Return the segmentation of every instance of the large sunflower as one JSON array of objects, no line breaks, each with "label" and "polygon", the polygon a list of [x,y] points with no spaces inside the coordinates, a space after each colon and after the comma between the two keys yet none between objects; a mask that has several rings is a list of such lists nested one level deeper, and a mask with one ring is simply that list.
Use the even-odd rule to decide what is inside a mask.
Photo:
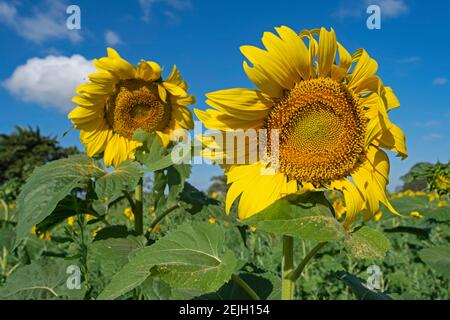
[{"label": "large sunflower", "polygon": [[[271,160],[259,160],[253,163],[224,166],[230,187],[226,199],[227,213],[240,195],[238,214],[242,220],[252,216],[287,194],[318,189],[342,190],[347,208],[345,225],[352,223],[359,212],[371,217],[379,210],[380,202],[395,213],[386,196],[386,187],[388,183],[389,163],[387,155],[381,148],[392,150],[403,158],[407,157],[404,133],[388,119],[388,112],[400,105],[390,86],[386,88],[376,74],[377,64],[364,49],[359,49],[352,55],[337,41],[334,30],[318,29],[297,33],[284,25],[276,29],[278,36],[268,32],[264,33],[262,40],[266,50],[251,46],[240,47],[242,52],[252,65],[244,62],[244,70],[258,89],[236,89],[222,90],[207,94],[207,102],[213,109],[194,111],[208,129],[225,131],[236,129],[266,129],[268,133],[277,128],[279,134],[279,151],[278,170],[271,175],[263,174],[261,168],[267,168]],[[203,138],[204,145],[211,143],[211,138]]]},{"label": "large sunflower", "polygon": [[108,56],[93,61],[99,72],[88,75],[90,82],[81,84],[76,91],[78,95],[71,100],[78,105],[68,116],[76,128],[80,130],[80,139],[85,146],[88,157],[103,153],[105,165],[118,166],[121,162],[134,157],[134,150],[139,146],[139,142],[132,140],[133,133],[140,128],[148,132],[156,132],[166,147],[169,143],[172,132],[177,129],[189,129],[193,127],[192,115],[187,106],[194,103],[194,97],[187,93],[187,84],[182,79],[178,69],[174,66],[172,72],[166,80],[161,79],[162,68],[155,62],[143,60],[135,67],[122,58],[114,49],[107,48]]}]

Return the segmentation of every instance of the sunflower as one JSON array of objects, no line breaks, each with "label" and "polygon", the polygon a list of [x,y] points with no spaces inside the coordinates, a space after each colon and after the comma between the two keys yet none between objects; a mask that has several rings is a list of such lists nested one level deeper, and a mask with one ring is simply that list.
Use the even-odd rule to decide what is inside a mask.
[{"label": "sunflower", "polygon": [[71,100],[78,105],[68,115],[75,127],[80,130],[80,138],[86,149],[87,154],[91,157],[103,153],[104,162],[106,166],[118,166],[121,162],[134,157],[134,150],[139,146],[139,142],[132,140],[133,133],[139,128],[149,132],[155,132],[161,139],[165,148],[169,144],[172,132],[178,129],[189,129],[193,127],[192,115],[187,106],[194,103],[194,97],[187,93],[187,84],[182,79],[176,65],[166,80],[161,79],[162,68],[155,62],[141,60],[136,68],[125,60],[113,48],[107,48],[107,56],[94,61],[94,65],[99,72],[88,75],[90,81],[79,85],[76,91],[78,95]]},{"label": "sunflower", "polygon": [[[218,91],[207,94],[207,104],[213,108],[205,111],[196,109],[195,113],[209,130],[219,130],[226,137],[225,133],[230,130],[265,129],[269,137],[271,131],[278,130],[278,168],[270,175],[262,170],[269,168],[274,160],[270,156],[260,157],[256,161],[239,164],[223,165],[230,187],[226,197],[226,211],[230,211],[232,204],[239,198],[238,214],[240,219],[246,219],[259,212],[277,200],[289,194],[328,189],[342,192],[345,200],[346,213],[345,226],[351,225],[359,212],[372,217],[379,211],[381,202],[391,211],[397,213],[386,197],[386,187],[388,183],[389,161],[384,149],[392,150],[403,158],[407,157],[404,133],[388,119],[388,112],[400,105],[391,87],[385,87],[377,74],[377,64],[364,49],[359,49],[352,55],[337,41],[334,30],[318,29],[303,31],[299,34],[285,26],[275,28],[277,34],[266,32],[261,38],[266,50],[251,46],[242,46],[241,51],[251,64],[244,60],[243,66],[247,75],[258,89],[231,89]],[[217,142],[209,136],[203,136],[202,143],[207,147]],[[237,149],[229,150],[225,149],[220,157],[227,157]],[[245,152],[254,147],[247,141]],[[267,141],[267,154],[271,149],[270,141]]]}]

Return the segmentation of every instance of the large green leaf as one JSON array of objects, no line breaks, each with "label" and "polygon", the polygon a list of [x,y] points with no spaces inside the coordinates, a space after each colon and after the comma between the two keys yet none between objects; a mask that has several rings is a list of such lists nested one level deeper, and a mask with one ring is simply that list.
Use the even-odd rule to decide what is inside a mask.
[{"label": "large green leaf", "polygon": [[259,230],[273,233],[300,237],[307,240],[330,241],[344,238],[348,235],[342,226],[334,217],[330,209],[330,205],[322,193],[316,192],[299,195],[291,195],[284,197],[252,217],[243,221],[247,225],[256,227]]},{"label": "large green leaf", "polygon": [[348,238],[344,242],[345,247],[348,252],[352,256],[357,259],[379,259],[383,258],[390,247],[390,243],[388,239],[381,233],[369,227],[363,226],[356,231]]},{"label": "large green leaf", "polygon": [[215,291],[230,278],[236,264],[236,260],[232,252],[223,248],[224,234],[220,227],[204,223],[188,223],[182,225],[173,232],[162,238],[153,245],[137,251],[131,259],[113,278],[111,282],[100,295],[98,299],[114,299],[131,290],[141,284],[151,275],[159,275],[165,282],[174,287],[199,289],[205,292]]},{"label": "large green leaf", "polygon": [[380,293],[373,291],[368,288],[363,284],[363,280],[347,272],[343,271],[336,272],[336,276],[348,286],[353,292],[359,300],[393,300],[390,296],[385,293]]},{"label": "large green leaf", "polygon": [[450,246],[442,246],[438,247],[422,249],[419,253],[420,258],[428,265],[436,271],[441,274],[450,279]]},{"label": "large green leaf", "polygon": [[134,189],[143,174],[143,170],[140,164],[132,160],[128,160],[119,165],[114,171],[108,173],[98,179],[95,183],[95,191],[99,199],[110,198],[120,193],[124,190]]},{"label": "large green leaf", "polygon": [[4,286],[0,288],[0,299],[35,299],[40,299],[44,300],[51,299],[82,299],[84,295],[84,290],[81,284],[81,289],[69,289],[67,286],[67,280],[70,275],[66,273],[69,265],[73,263],[62,260],[37,260],[28,265],[18,268],[12,275],[8,277]]},{"label": "large green leaf", "polygon": [[110,277],[120,270],[125,264],[129,262],[129,256],[135,251],[144,247],[145,243],[145,239],[142,237],[137,237],[129,236],[126,238],[108,238],[110,239],[96,241],[92,243],[89,249],[89,256],[91,264],[97,264],[105,277]]},{"label": "large green leaf", "polygon": [[421,212],[425,217],[427,219],[431,219],[435,220],[439,222],[445,222],[450,221],[450,206],[446,206],[446,207],[435,208],[426,210],[424,210]]},{"label": "large green leaf", "polygon": [[[281,282],[279,276],[269,273],[256,274],[243,272],[238,275],[258,296],[261,300],[276,300],[281,298]],[[216,292],[203,295],[197,298],[201,300],[252,300],[252,298],[236,281],[232,279],[223,286]]]},{"label": "large green leaf", "polygon": [[155,134],[148,133],[141,129],[139,129],[133,134],[133,139],[141,142],[142,146],[138,148],[136,152],[136,156],[137,160],[145,165],[147,170],[151,172],[161,170],[170,166],[173,164],[172,157],[169,151],[164,148],[162,144],[161,139]]},{"label": "large green leaf", "polygon": [[18,198],[18,208],[17,217],[18,217],[16,245],[29,234],[33,226],[39,223],[52,213],[60,201],[68,195],[75,188],[84,186],[91,177],[96,176],[100,176],[104,173],[103,169],[95,165],[93,160],[84,155],[75,155],[68,158],[50,162],[43,166],[36,168],[23,187]]}]

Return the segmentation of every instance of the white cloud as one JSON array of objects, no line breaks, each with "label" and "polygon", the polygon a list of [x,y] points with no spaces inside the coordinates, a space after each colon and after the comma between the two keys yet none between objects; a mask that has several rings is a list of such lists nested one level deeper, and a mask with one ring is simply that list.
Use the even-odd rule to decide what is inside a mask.
[{"label": "white cloud", "polygon": [[410,10],[408,6],[405,2],[404,0],[381,0],[375,1],[367,0],[367,2],[365,3],[375,4],[379,5],[381,9],[381,13],[382,17],[393,18],[395,18],[402,15],[408,14]]},{"label": "white cloud", "polygon": [[50,40],[55,40],[68,39],[73,42],[78,42],[82,40],[79,30],[67,30],[66,23],[67,16],[66,11],[67,6],[64,2],[55,0],[46,0],[39,4],[30,8],[30,13],[26,15],[17,10],[23,8],[17,2],[9,3],[0,0],[0,22],[16,32],[20,36],[34,43],[41,43]]},{"label": "white cloud", "polygon": [[[152,13],[155,4],[161,4],[170,9],[176,11],[184,11],[192,8],[191,0],[139,0],[139,4],[141,8],[142,14],[142,20],[147,23],[151,21]],[[169,11],[171,17],[175,14],[172,12],[167,10],[163,13],[167,16]]]},{"label": "white cloud", "polygon": [[78,85],[86,80],[86,75],[95,71],[92,62],[80,55],[72,55],[71,57],[50,55],[44,58],[31,58],[23,65],[18,66],[10,77],[1,84],[13,95],[24,102],[36,103],[46,108],[55,108],[62,112],[66,112],[72,109],[74,105],[71,100],[75,94],[75,90]]},{"label": "white cloud", "polygon": [[428,142],[440,140],[444,138],[441,134],[435,133],[429,133],[423,136],[422,137],[422,141],[426,141]]},{"label": "white cloud", "polygon": [[108,46],[115,46],[122,43],[122,41],[119,35],[116,33],[110,30],[107,30],[105,34],[105,41]]},{"label": "white cloud", "polygon": [[398,63],[403,64],[412,64],[417,63],[422,61],[422,58],[418,56],[412,56],[403,58],[397,60]]},{"label": "white cloud", "polygon": [[366,14],[366,10],[369,5],[376,5],[380,6],[381,10],[381,14],[382,18],[395,18],[409,13],[410,9],[404,0],[372,0],[354,1],[356,0],[348,1],[342,1],[340,7],[332,15],[337,17],[341,19],[348,18],[359,18]]},{"label": "white cloud", "polygon": [[438,77],[438,78],[433,79],[432,83],[435,85],[444,85],[448,83],[449,79],[447,78],[442,77]]}]

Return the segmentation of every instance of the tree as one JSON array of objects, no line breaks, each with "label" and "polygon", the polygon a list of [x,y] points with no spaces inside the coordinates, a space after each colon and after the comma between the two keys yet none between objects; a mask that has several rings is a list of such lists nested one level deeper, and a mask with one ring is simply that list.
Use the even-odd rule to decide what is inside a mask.
[{"label": "tree", "polygon": [[39,128],[34,129],[30,127],[26,128],[16,127],[14,131],[10,134],[0,134],[0,198],[8,202],[15,200],[19,193],[20,188],[31,174],[35,167],[45,164],[46,162],[56,160],[78,152],[76,147],[65,148],[59,145],[55,137],[41,135]]},{"label": "tree", "polygon": [[211,177],[212,184],[208,187],[207,193],[210,195],[214,192],[217,194],[224,194],[227,192],[228,188],[227,183],[227,179],[225,175],[220,175],[222,176],[215,176]]}]

